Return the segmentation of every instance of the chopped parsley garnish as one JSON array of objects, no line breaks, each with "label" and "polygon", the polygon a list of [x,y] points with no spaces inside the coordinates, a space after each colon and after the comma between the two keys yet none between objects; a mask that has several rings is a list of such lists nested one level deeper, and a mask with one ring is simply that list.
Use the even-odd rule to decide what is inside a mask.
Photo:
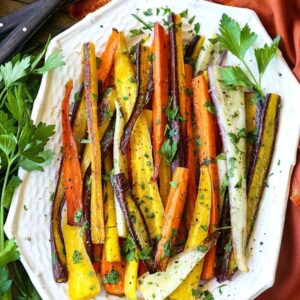
[{"label": "chopped parsley garnish", "polygon": [[188,16],[188,9],[185,10],[180,13],[180,16],[183,18],[187,18]]},{"label": "chopped parsley garnish", "polygon": [[213,115],[215,115],[216,114],[215,109],[211,101],[206,101],[204,105],[205,108]]},{"label": "chopped parsley garnish", "polygon": [[108,274],[106,274],[103,280],[103,283],[106,284],[114,284],[114,285],[118,284],[120,280],[120,276],[118,272],[115,270],[110,271]]},{"label": "chopped parsley garnish", "polygon": [[74,264],[78,264],[81,263],[81,262],[83,258],[81,253],[77,250],[76,249],[73,253],[72,259]]},{"label": "chopped parsley garnish", "polygon": [[130,30],[130,36],[132,37],[140,35],[144,33],[144,31],[142,29],[138,28],[134,28]]},{"label": "chopped parsley garnish", "polygon": [[74,221],[75,223],[79,223],[80,222],[83,215],[82,210],[80,209],[78,209],[74,216]]},{"label": "chopped parsley garnish", "polygon": [[175,189],[177,188],[177,182],[171,181],[170,184],[171,187]]},{"label": "chopped parsley garnish", "polygon": [[162,258],[169,257],[171,253],[171,239],[169,239],[163,246],[163,251]]}]

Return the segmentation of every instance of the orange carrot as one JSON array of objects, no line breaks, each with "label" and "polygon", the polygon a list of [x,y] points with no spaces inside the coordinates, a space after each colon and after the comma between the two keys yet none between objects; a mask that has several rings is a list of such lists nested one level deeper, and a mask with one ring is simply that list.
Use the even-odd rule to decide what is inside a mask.
[{"label": "orange carrot", "polygon": [[177,167],[175,170],[172,180],[169,185],[171,185],[166,207],[163,222],[161,239],[159,241],[155,258],[156,267],[161,271],[165,271],[169,259],[172,246],[174,245],[181,220],[186,197],[188,184],[189,173],[187,168]]},{"label": "orange carrot", "polygon": [[105,85],[111,71],[114,60],[114,55],[116,50],[118,39],[118,31],[114,28],[110,37],[107,43],[104,51],[101,55],[99,59],[99,63],[97,67],[97,76],[98,80],[102,82],[103,85]]},{"label": "orange carrot", "polygon": [[294,205],[295,205],[298,207],[300,207],[300,148],[299,146],[297,158],[297,162],[294,168],[291,185],[290,198]]},{"label": "orange carrot", "polygon": [[97,106],[98,98],[98,83],[96,73],[96,63],[95,46],[91,43],[85,43],[83,46],[82,56],[84,87],[84,93],[87,115],[88,135],[91,142],[91,196],[91,228],[92,242],[95,244],[99,244],[104,243],[105,236],[104,219],[104,211],[102,193],[101,157],[100,140],[98,122]]},{"label": "orange carrot", "polygon": [[62,102],[62,133],[63,155],[63,167],[64,187],[67,206],[67,220],[69,225],[79,225],[82,223],[83,209],[82,196],[83,190],[83,186],[80,165],[76,143],[75,139],[73,135],[72,128],[70,123],[69,112],[69,104],[70,94],[74,85],[71,79],[65,84],[65,95]]},{"label": "orange carrot", "polygon": [[[179,110],[181,117],[185,119],[187,111],[186,110],[186,88],[185,69],[184,60],[183,43],[183,39],[182,20],[181,16],[176,14],[177,15],[173,15],[173,19],[175,31],[176,53],[176,57],[177,69],[176,67],[177,75],[176,73],[178,84],[179,106]],[[187,125],[184,120],[181,124],[181,128],[182,132],[183,140],[186,141],[187,133]]]},{"label": "orange carrot", "polygon": [[106,261],[105,256],[105,251],[103,251],[103,254],[101,264],[101,273],[103,280],[103,286],[107,293],[119,296],[124,294],[124,284],[125,270],[126,262],[123,260],[119,262],[110,262]]},{"label": "orange carrot", "polygon": [[194,138],[192,120],[192,101],[191,97],[192,89],[192,66],[187,64],[185,65],[186,83],[187,92],[186,99],[187,114],[186,116],[187,122],[186,120],[187,126],[187,167],[189,172],[188,194],[185,209],[185,222],[188,229],[193,217],[194,207],[195,209],[195,203],[197,196],[196,169],[195,171],[196,162],[194,152],[194,147],[193,140]]},{"label": "orange carrot", "polygon": [[154,169],[153,180],[157,180],[159,172],[159,168],[161,157],[159,152],[164,141],[164,134],[166,126],[167,120],[165,110],[168,104],[168,40],[167,35],[163,27],[159,23],[155,23],[154,29],[153,54],[153,74],[154,88],[152,101],[153,117],[153,141],[154,163]]},{"label": "orange carrot", "polygon": [[[218,208],[220,199],[219,198],[219,184],[218,171],[216,161],[216,140],[215,119],[214,112],[208,89],[208,83],[203,73],[201,75],[193,79],[192,83],[194,99],[193,103],[197,127],[197,134],[201,142],[201,145],[199,155],[200,164],[207,164],[209,169],[209,173],[212,186],[213,186],[211,211],[209,233],[214,232],[217,225],[219,216]],[[201,278],[206,280],[211,279],[214,275],[215,253],[216,249],[214,246],[205,257],[203,269]]]},{"label": "orange carrot", "polygon": [[100,272],[101,260],[102,253],[103,249],[103,245],[99,244],[93,244],[93,266],[96,273]]}]

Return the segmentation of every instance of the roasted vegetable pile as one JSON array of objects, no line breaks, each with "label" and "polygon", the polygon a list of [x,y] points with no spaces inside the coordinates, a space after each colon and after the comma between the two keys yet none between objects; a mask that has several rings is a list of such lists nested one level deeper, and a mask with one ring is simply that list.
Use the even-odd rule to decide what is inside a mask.
[{"label": "roasted vegetable pile", "polygon": [[[56,282],[68,282],[70,299],[88,299],[99,295],[102,286],[108,294],[122,295],[131,300],[137,299],[137,290],[146,299],[190,299],[210,293],[199,289],[199,280],[210,280],[215,277],[221,282],[232,277],[236,271],[247,272],[247,245],[252,231],[272,159],[279,119],[280,97],[273,93],[265,95],[262,85],[263,73],[276,53],[279,39],[275,39],[270,46],[255,49],[259,78],[252,73],[244,56],[257,37],[246,24],[243,28],[227,15],[223,15],[219,25],[220,33],[208,37],[199,35],[199,26],[194,17],[188,19],[188,10],[175,14],[164,7],[163,14],[168,17],[161,23],[147,23],[137,15],[133,15],[144,27],[130,30],[131,36],[138,36],[149,30],[153,33],[128,49],[125,34],[113,29],[104,51],[98,57],[93,43],[85,43],[82,47],[81,88],[72,94],[72,80],[67,81],[65,96],[62,102],[62,138],[63,154],[53,206],[51,230],[53,272]],[[222,66],[227,52],[238,57],[243,66]],[[182,22],[189,24],[191,40],[185,43]],[[69,116],[69,105],[71,94],[75,99],[71,120]],[[144,15],[154,14],[150,8]]]}]

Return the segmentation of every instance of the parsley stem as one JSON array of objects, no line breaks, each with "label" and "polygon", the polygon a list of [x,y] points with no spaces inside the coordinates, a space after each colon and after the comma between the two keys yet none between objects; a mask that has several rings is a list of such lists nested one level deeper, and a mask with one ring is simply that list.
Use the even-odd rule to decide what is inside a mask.
[{"label": "parsley stem", "polygon": [[262,97],[265,97],[265,95],[263,91],[262,92],[261,83],[261,79],[260,77],[259,83],[256,79],[254,75],[248,66],[246,62],[242,59],[241,60],[241,61],[251,77],[255,85],[255,89],[259,92]]},{"label": "parsley stem", "polygon": [[0,110],[2,108],[5,102],[4,99],[5,101],[4,95],[8,89],[8,87],[5,87],[2,91],[0,95]]},{"label": "parsley stem", "polygon": [[132,14],[133,17],[138,21],[144,25],[146,29],[150,29],[148,30],[152,31],[152,29],[151,25],[147,23],[138,16],[136,14]]},{"label": "parsley stem", "polygon": [[4,249],[5,238],[4,237],[4,205],[3,200],[4,202],[5,193],[8,181],[8,179],[12,162],[8,157],[7,159],[8,161],[5,175],[1,193],[0,215],[0,251],[1,253]]}]

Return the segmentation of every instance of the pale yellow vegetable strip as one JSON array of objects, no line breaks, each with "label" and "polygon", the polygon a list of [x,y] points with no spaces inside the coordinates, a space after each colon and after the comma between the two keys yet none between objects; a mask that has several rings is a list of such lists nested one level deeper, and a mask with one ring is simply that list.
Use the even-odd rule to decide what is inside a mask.
[{"label": "pale yellow vegetable strip", "polygon": [[[211,201],[211,190],[212,188],[208,167],[204,165],[200,169],[200,179],[197,198],[196,200],[195,209],[189,232],[188,238],[186,243],[185,250],[189,250],[205,240],[208,235],[208,231],[210,219]],[[192,294],[192,290],[198,288],[199,283],[202,270],[203,266],[203,260],[201,260],[189,274],[186,278],[181,284],[169,297],[173,300],[192,300],[196,298]]]},{"label": "pale yellow vegetable strip", "polygon": [[[109,177],[103,184],[104,186],[104,197],[103,195],[104,203],[104,210],[106,223],[105,226],[106,232],[104,248],[106,261],[111,262],[117,262],[121,261],[121,257],[120,250],[118,234],[116,220],[115,206],[113,189]],[[112,160],[112,155],[109,153],[104,161],[104,167],[105,173],[108,177],[113,167]]]}]

